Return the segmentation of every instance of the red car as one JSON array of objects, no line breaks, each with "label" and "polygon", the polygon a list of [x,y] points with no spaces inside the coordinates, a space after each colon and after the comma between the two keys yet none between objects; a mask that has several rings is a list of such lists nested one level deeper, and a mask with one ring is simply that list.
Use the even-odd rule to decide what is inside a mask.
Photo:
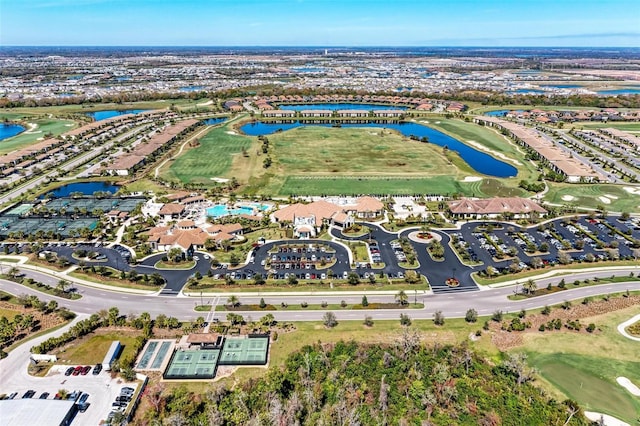
[{"label": "red car", "polygon": [[87,375],[90,370],[91,370],[91,367],[89,366],[86,366],[82,367],[82,369],[80,373],[83,375]]},{"label": "red car", "polygon": [[76,366],[72,374],[74,376],[76,376],[80,374],[83,369],[83,366]]}]

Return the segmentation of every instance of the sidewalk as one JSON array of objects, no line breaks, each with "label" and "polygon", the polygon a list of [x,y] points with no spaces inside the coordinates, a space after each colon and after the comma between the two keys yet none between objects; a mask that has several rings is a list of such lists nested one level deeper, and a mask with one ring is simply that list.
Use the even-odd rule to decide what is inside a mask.
[{"label": "sidewalk", "polygon": [[21,260],[17,263],[5,262],[0,262],[1,266],[16,267],[37,272],[57,278],[62,279],[85,286],[110,291],[114,291],[123,293],[127,293],[145,295],[152,295],[158,293],[158,290],[142,290],[138,289],[106,285],[66,275],[77,268],[77,266],[73,266],[62,272],[51,270],[41,266],[27,264],[26,261],[28,260],[25,256],[20,256]]}]

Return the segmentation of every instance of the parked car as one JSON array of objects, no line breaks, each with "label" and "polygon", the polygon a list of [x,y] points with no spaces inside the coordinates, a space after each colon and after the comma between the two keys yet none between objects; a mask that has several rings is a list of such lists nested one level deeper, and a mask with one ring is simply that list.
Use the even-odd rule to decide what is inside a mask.
[{"label": "parked car", "polygon": [[82,376],[83,375],[87,375],[91,370],[91,366],[84,366],[81,371]]},{"label": "parked car", "polygon": [[74,376],[76,376],[80,374],[83,368],[83,366],[76,366],[73,371],[72,374]]},{"label": "parked car", "polygon": [[33,390],[29,390],[23,394],[22,398],[24,399],[28,399],[32,398],[35,394],[36,392]]},{"label": "parked car", "polygon": [[70,367],[64,372],[65,376],[70,376],[74,371],[75,367]]},{"label": "parked car", "polygon": [[96,364],[93,369],[92,373],[93,375],[97,375],[101,372],[102,368],[102,364]]},{"label": "parked car", "polygon": [[78,400],[78,404],[84,404],[86,402],[90,395],[87,393],[83,393],[79,399]]},{"label": "parked car", "polygon": [[47,399],[50,394],[47,392],[45,392],[40,395],[39,399]]}]

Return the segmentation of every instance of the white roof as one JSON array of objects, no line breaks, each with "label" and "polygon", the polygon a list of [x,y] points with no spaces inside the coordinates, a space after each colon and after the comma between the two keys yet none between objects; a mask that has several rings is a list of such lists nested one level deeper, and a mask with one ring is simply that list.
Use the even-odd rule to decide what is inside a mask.
[{"label": "white roof", "polygon": [[[27,425],[50,426],[60,426],[74,405],[74,401],[46,399],[15,399],[11,400],[0,400],[0,413],[2,413],[2,426],[23,426]],[[19,394],[16,398],[20,398]]]}]

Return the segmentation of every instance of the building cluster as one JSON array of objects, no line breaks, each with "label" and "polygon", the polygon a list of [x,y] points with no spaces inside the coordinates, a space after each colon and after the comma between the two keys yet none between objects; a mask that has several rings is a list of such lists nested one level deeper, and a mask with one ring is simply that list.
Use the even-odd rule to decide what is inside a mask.
[{"label": "building cluster", "polygon": [[111,175],[127,176],[131,174],[142,165],[151,160],[160,153],[164,152],[170,144],[192,130],[202,122],[196,119],[187,119],[167,127],[161,132],[153,136],[146,142],[140,143],[133,147],[132,151],[124,155],[124,152],[119,156],[110,164],[105,166],[97,171],[99,173],[104,172]]},{"label": "building cluster", "polygon": [[[393,52],[334,52],[324,55],[320,49],[303,52],[280,52],[276,55],[266,55],[262,52],[205,51],[201,50],[170,52],[165,51],[131,52],[121,55],[99,54],[101,52],[57,51],[55,55],[22,54],[0,56],[0,67],[5,71],[0,79],[0,95],[11,101],[24,101],[37,106],[39,101],[55,98],[63,102],[76,103],[80,99],[98,99],[106,97],[151,92],[169,93],[234,90],[239,88],[267,86],[298,90],[337,90],[346,89],[368,93],[385,92],[410,93],[416,91],[427,93],[444,94],[468,90],[562,95],[595,93],[588,87],[577,83],[606,80],[606,75],[600,76],[578,70],[573,73],[522,69],[522,59],[518,57],[464,57],[411,54],[406,55]],[[598,66],[598,62],[591,62],[589,66]],[[543,84],[551,80],[557,84]]]},{"label": "building cluster", "polygon": [[384,214],[384,204],[376,198],[366,196],[356,199],[354,204],[339,205],[323,200],[314,201],[308,204],[298,203],[292,204],[278,210],[272,214],[272,220],[284,226],[289,226],[293,228],[293,236],[301,238],[313,238],[318,234],[323,226],[334,225],[343,228],[348,228],[357,220],[369,220],[382,219]]},{"label": "building cluster", "polygon": [[542,135],[534,129],[509,121],[495,117],[481,116],[475,116],[474,121],[481,124],[497,128],[508,133],[508,136],[521,145],[527,148],[540,160],[555,172],[565,176],[568,182],[593,182],[606,181],[607,177],[597,172],[593,168],[573,157],[570,153],[556,146],[552,140],[542,137]]},{"label": "building cluster", "polygon": [[457,200],[452,200],[447,203],[449,211],[454,218],[459,219],[483,219],[512,218],[516,219],[523,218],[529,218],[536,214],[539,217],[544,217],[548,211],[532,200],[518,197],[496,197],[488,199],[476,199],[463,197]]},{"label": "building cluster", "polygon": [[600,121],[604,122],[611,121],[640,121],[640,111],[634,111],[630,110],[626,111],[622,110],[608,108],[600,110],[572,110],[560,111],[535,109],[531,110],[515,111],[509,111],[505,113],[505,117],[510,119],[525,120],[531,120],[543,124],[562,122],[591,121]]}]

